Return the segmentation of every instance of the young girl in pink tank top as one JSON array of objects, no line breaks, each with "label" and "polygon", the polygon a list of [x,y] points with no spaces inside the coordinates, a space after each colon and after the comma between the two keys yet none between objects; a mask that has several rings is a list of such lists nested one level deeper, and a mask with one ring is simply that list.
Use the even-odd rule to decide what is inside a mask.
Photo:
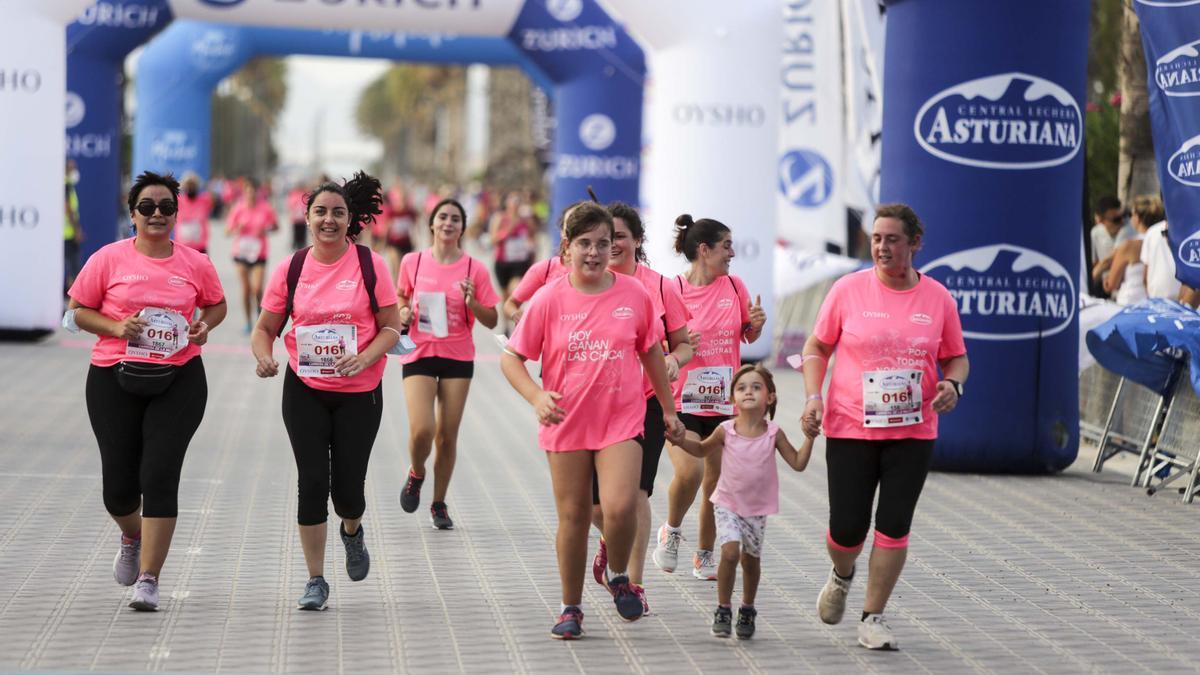
[{"label": "young girl in pink tank top", "polygon": [[754,635],[756,614],[754,602],[761,571],[760,562],[767,515],[778,512],[778,480],[775,461],[776,451],[794,471],[804,471],[810,458],[814,438],[807,437],[797,450],[773,420],[777,402],[775,385],[771,373],[760,365],[745,365],[733,376],[731,388],[736,417],[722,422],[703,442],[688,438],[679,446],[694,456],[703,457],[723,448],[720,478],[710,500],[714,506],[718,545],[722,548],[718,570],[718,603],[712,626],[713,636],[728,637],[733,632],[731,600],[739,559],[743,570],[743,601],[738,613],[736,632],[738,638],[747,639]]}]

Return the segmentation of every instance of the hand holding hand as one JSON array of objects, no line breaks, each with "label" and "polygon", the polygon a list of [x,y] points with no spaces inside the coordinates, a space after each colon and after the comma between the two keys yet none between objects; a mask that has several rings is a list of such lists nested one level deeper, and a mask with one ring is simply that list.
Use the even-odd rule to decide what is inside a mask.
[{"label": "hand holding hand", "polygon": [[807,401],[800,421],[802,426],[803,432],[807,437],[814,438],[822,433],[821,425],[823,420],[823,401],[819,399],[814,399]]},{"label": "hand holding hand", "polygon": [[668,381],[673,382],[678,380],[680,368],[678,360],[673,355],[669,354],[665,356],[666,372]]},{"label": "hand holding hand", "polygon": [[686,428],[683,423],[679,420],[677,414],[664,414],[665,434],[667,440],[675,445],[679,445],[684,439],[686,435]]}]

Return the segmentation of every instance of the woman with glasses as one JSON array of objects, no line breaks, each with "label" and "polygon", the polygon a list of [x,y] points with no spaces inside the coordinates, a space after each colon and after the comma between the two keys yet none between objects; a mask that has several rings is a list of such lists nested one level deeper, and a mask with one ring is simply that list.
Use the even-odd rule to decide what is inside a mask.
[{"label": "woman with glasses", "polygon": [[123,533],[113,569],[118,584],[135,587],[131,608],[155,612],[159,603],[158,582],[176,524],[178,485],[185,452],[202,419],[207,399],[207,383],[199,349],[227,313],[223,290],[211,260],[203,253],[171,241],[178,206],[179,184],[172,176],[145,172],[136,178],[127,198],[135,236],[105,246],[91,256],[70,289],[70,306],[64,322],[68,329],[83,329],[100,337],[93,348],[84,397],[101,456],[104,506]]}]

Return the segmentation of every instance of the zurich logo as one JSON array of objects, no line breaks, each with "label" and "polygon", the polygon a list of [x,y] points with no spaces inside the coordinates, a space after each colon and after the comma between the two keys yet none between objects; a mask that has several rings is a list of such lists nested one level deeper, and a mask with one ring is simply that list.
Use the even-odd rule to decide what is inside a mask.
[{"label": "zurich logo", "polygon": [[1168,96],[1200,96],[1200,39],[1177,48],[1165,54],[1155,62],[1154,78],[1161,91]]},{"label": "zurich logo", "polygon": [[833,186],[833,172],[828,162],[818,153],[804,149],[792,149],[781,158],[778,169],[778,183],[781,194],[790,202],[796,206],[812,208],[821,206],[830,198]]},{"label": "zurich logo", "polygon": [[578,18],[583,9],[583,0],[546,0],[546,10],[557,20],[564,23],[573,21]]},{"label": "zurich logo", "polygon": [[1014,72],[974,79],[952,86],[931,97],[919,110],[914,121],[914,133],[919,144],[932,155],[953,163],[981,168],[1022,170],[1051,167],[1065,163],[1077,155],[1082,144],[1083,122],[1078,104],[1066,89],[1051,81],[1034,75]]},{"label": "zurich logo", "polygon": [[1035,339],[1059,334],[1071,324],[1077,308],[1076,288],[1072,276],[1062,264],[1041,252],[1010,244],[997,244],[954,252],[926,264],[921,270],[944,285],[957,302],[965,337],[992,341]]},{"label": "zurich logo", "polygon": [[1180,243],[1178,251],[1178,259],[1184,264],[1193,268],[1200,268],[1200,231],[1199,229]]},{"label": "zurich logo", "polygon": [[67,90],[65,100],[65,127],[69,129],[73,128],[83,121],[86,114],[86,105],[82,98],[77,93]]},{"label": "zurich logo", "polygon": [[213,7],[222,8],[229,8],[243,3],[246,0],[198,0],[201,4]]},{"label": "zurich logo", "polygon": [[595,113],[585,117],[579,127],[579,133],[580,139],[584,146],[593,151],[601,151],[607,149],[615,141],[616,129],[615,124],[611,118],[601,113]]},{"label": "zurich logo", "polygon": [[1185,185],[1200,187],[1200,134],[1185,142],[1169,159],[1167,164],[1168,172],[1174,180]]}]

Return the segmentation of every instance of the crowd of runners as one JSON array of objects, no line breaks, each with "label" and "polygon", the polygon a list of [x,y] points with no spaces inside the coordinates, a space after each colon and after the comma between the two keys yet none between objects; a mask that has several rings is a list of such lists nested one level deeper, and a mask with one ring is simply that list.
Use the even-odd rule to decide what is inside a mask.
[{"label": "crowd of runners", "polygon": [[[276,219],[251,188],[226,219],[243,288],[242,302],[257,377],[283,376],[282,420],[292,446],[298,477],[297,525],[309,577],[297,605],[302,610],[324,610],[331,594],[324,570],[329,500],[333,501],[349,579],[361,582],[370,569],[363,486],[384,406],[383,376],[389,352],[401,359],[411,464],[405,484],[396,487],[402,511],[415,512],[431,470],[430,522],[438,530],[454,529],[447,499],[457,454],[457,440],[475,368],[474,323],[505,330],[501,370],[515,391],[528,402],[540,426],[528,449],[546,453],[558,519],[556,547],[562,597],[552,637],[569,640],[583,636],[582,594],[587,568],[589,523],[601,534],[591,565],[593,579],[610,593],[620,618],[634,622],[651,610],[646,590],[647,552],[659,574],[677,572],[687,514],[698,501],[690,574],[717,583],[712,635],[753,637],[767,517],[779,511],[776,453],[796,472],[806,469],[816,436],[825,435],[830,514],[825,540],[832,568],[815,604],[822,622],[841,622],[861,548],[875,525],[857,641],[871,650],[898,647],[882,613],[904,565],[913,516],[931,461],[939,416],[955,408],[969,367],[956,305],[944,287],[912,266],[925,234],[918,216],[904,204],[882,205],[871,231],[873,266],[835,282],[796,366],[804,375],[805,392],[778,392],[771,372],[757,364],[743,365],[739,345],[761,339],[767,316],[758,296],[729,270],[736,252],[732,230],[718,220],[681,215],[675,222],[674,249],[689,265],[673,279],[652,270],[644,252],[645,228],[634,207],[578,201],[563,211],[558,255],[533,263],[535,231],[513,199],[488,227],[497,254],[492,267],[464,252],[469,210],[450,197],[428,210],[428,248],[406,251],[395,265],[357,239],[396,214],[378,180],[361,172],[346,182],[323,182],[288,203],[293,223],[310,243],[266,271],[266,234]],[[100,248],[71,285],[65,327],[97,334],[86,382],[86,404],[101,456],[104,506],[121,531],[113,577],[133,590],[131,608],[157,610],[161,575],[175,526],[180,472],[189,442],[202,421],[207,395],[201,348],[227,315],[225,294],[204,245],[209,227],[193,183],[147,172],[136,178],[127,198],[134,236]],[[673,467],[664,520],[654,531],[650,503],[664,445]],[[805,396],[800,436],[790,439],[773,418],[780,395]],[[731,601],[739,564],[743,591],[736,611]],[[272,344],[283,336],[287,364],[276,362]],[[540,373],[532,375],[526,361],[540,361]]]}]

